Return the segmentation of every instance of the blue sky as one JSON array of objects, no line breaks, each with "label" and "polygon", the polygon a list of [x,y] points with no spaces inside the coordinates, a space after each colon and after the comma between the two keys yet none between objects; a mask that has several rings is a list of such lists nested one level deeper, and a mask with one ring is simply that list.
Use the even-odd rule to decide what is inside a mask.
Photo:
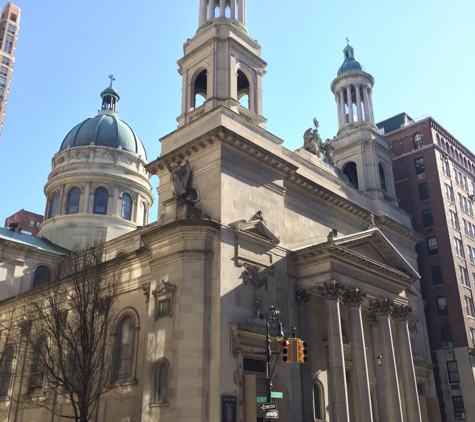
[{"label": "blue sky", "polygon": [[[108,75],[113,73],[116,78],[114,86],[122,96],[118,108],[120,117],[134,128],[144,144],[150,161],[160,155],[159,139],[177,128],[176,117],[180,114],[181,80],[176,62],[183,54],[182,44],[197,31],[199,0],[166,1],[162,0],[110,1],[18,0],[15,4],[21,7],[21,19],[15,66],[3,132],[0,142],[0,221],[22,208],[43,214],[45,203],[43,188],[51,168],[51,159],[70,129],[83,120],[96,114],[101,104],[99,94],[108,84]],[[475,1],[415,0],[386,1],[352,0],[319,1],[247,0],[247,27],[251,37],[262,45],[262,58],[269,64],[263,82],[264,115],[268,120],[267,129],[284,140],[284,146],[292,150],[301,147],[303,132],[312,125],[313,116],[319,119],[322,139],[334,137],[337,129],[336,105],[329,87],[343,61],[343,51],[348,36],[358,59],[376,80],[373,95],[375,119],[379,121],[404,111],[414,118],[431,115],[460,141],[475,152],[475,136],[472,129],[475,112],[475,84],[473,80],[475,65]],[[156,220],[158,198],[150,217]]]}]

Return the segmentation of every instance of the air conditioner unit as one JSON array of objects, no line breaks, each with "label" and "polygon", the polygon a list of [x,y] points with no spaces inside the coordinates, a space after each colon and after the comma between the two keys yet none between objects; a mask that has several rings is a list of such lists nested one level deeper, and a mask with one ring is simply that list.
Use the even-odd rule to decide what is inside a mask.
[{"label": "air conditioner unit", "polygon": [[465,413],[456,413],[455,415],[455,419],[458,420],[465,420],[466,418],[466,417]]},{"label": "air conditioner unit", "polygon": [[453,342],[443,342],[443,348],[447,349],[449,348],[453,348]]},{"label": "air conditioner unit", "polygon": [[425,177],[425,173],[420,173],[422,174],[418,174],[417,177],[419,180],[424,179]]}]

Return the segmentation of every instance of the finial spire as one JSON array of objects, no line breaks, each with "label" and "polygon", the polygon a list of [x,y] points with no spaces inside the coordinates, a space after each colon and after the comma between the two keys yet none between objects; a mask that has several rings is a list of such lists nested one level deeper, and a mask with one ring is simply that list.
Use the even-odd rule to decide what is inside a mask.
[{"label": "finial spire", "polygon": [[114,74],[110,74],[108,77],[110,80],[110,87],[114,86],[113,85],[113,81],[115,81],[116,80],[113,75]]},{"label": "finial spire", "polygon": [[117,111],[117,102],[119,101],[120,97],[117,91],[113,87],[113,83],[115,80],[113,73],[107,77],[110,79],[110,86],[101,92],[102,104],[101,110],[106,110]]},{"label": "finial spire", "polygon": [[349,45],[350,40],[348,39],[350,38],[346,37],[347,45]]}]

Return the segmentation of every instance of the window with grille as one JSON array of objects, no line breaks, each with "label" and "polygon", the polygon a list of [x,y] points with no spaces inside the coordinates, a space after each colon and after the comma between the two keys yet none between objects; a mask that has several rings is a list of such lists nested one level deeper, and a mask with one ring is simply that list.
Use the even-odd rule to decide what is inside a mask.
[{"label": "window with grille", "polygon": [[465,302],[467,315],[475,318],[475,309],[474,305],[473,300],[471,297],[465,296]]},{"label": "window with grille", "polygon": [[434,237],[428,237],[427,240],[428,251],[429,255],[434,255],[438,254],[438,250],[436,238]]},{"label": "window with grille", "polygon": [[464,253],[462,242],[460,239],[456,238],[454,238],[454,244],[456,252],[456,254],[460,257],[465,258]]},{"label": "window with grille", "polygon": [[423,156],[418,158],[414,160],[415,165],[416,175],[422,174],[425,173],[425,169]]}]

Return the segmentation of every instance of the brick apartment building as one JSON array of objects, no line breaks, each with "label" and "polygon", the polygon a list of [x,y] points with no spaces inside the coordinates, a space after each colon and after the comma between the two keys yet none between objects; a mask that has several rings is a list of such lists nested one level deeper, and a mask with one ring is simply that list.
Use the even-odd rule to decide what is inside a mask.
[{"label": "brick apartment building", "polygon": [[390,142],[390,149],[394,154],[393,167],[396,192],[401,208],[413,215],[413,228],[426,236],[426,241],[421,243],[417,247],[422,294],[426,302],[426,315],[433,362],[436,366],[435,375],[442,416],[444,421],[465,420],[475,421],[475,375],[473,369],[475,365],[474,355],[475,339],[475,310],[472,290],[475,283],[475,223],[473,202],[475,191],[475,155],[471,152],[436,121],[431,116],[415,122],[407,114],[403,113],[377,124]]},{"label": "brick apartment building", "polygon": [[43,221],[44,217],[45,216],[30,212],[23,209],[6,218],[4,227],[9,228],[13,231],[22,232],[22,233],[31,234],[35,236],[39,233],[39,227]]}]

